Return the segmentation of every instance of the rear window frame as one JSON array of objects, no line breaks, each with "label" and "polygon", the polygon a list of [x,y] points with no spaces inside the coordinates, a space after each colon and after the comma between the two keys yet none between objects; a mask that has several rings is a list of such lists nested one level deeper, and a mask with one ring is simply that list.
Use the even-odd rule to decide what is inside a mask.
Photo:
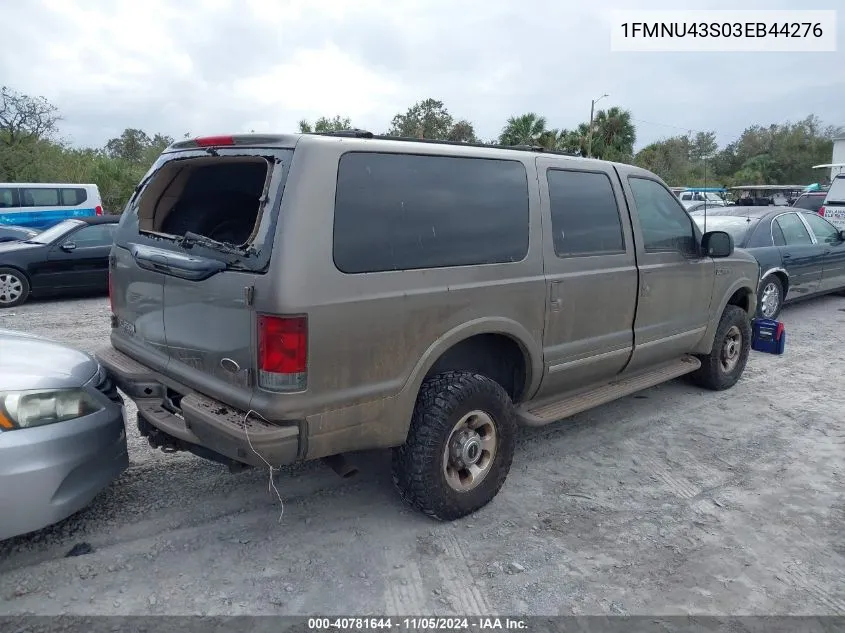
[{"label": "rear window frame", "polygon": [[[194,148],[162,153],[147,172],[134,191],[123,212],[115,233],[115,246],[129,250],[133,243],[226,262],[228,269],[263,274],[269,269],[284,193],[295,152],[295,146],[243,146],[239,147]],[[138,203],[147,187],[161,167],[175,161],[207,157],[211,156],[225,158],[243,156],[264,158],[270,163],[272,173],[264,191],[266,198],[260,217],[255,239],[248,243],[249,250],[236,254],[196,244],[187,249],[183,248],[176,243],[180,236],[139,229]]]}]

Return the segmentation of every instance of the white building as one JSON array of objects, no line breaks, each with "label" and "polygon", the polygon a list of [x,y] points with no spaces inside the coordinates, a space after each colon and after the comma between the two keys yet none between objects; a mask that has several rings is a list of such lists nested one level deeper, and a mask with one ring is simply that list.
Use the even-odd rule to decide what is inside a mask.
[{"label": "white building", "polygon": [[[841,164],[845,163],[845,135],[834,138],[833,141],[832,164]],[[845,173],[845,168],[839,167],[832,167],[830,171],[831,172],[830,177],[831,181],[839,173]]]}]

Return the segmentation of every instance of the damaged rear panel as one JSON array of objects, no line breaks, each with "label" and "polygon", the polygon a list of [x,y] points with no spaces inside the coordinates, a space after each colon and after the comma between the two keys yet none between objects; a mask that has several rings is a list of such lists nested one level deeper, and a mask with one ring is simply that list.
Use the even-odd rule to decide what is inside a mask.
[{"label": "damaged rear panel", "polygon": [[257,318],[251,302],[255,279],[268,270],[283,191],[294,147],[258,147],[227,142],[224,146],[187,141],[162,155],[144,178],[126,208],[117,231],[110,268],[113,318],[112,345],[143,363],[198,391],[217,393],[223,400],[246,410],[256,384]]}]

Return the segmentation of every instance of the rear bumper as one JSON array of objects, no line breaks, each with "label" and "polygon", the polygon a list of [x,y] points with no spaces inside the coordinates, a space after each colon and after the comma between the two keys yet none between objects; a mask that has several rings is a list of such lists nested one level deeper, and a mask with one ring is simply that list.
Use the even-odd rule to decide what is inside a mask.
[{"label": "rear bumper", "polygon": [[0,540],[40,529],[64,519],[85,507],[129,466],[122,406],[113,405],[95,414],[76,419],[35,428],[0,432]]},{"label": "rear bumper", "polygon": [[[247,416],[247,411],[242,411],[180,385],[145,366],[112,347],[108,346],[97,351],[95,355],[119,388],[137,404],[139,418],[157,429],[187,445],[201,447],[234,461],[260,467],[285,465],[297,461],[302,453],[300,426],[295,423],[282,425],[265,422],[254,414]],[[168,404],[166,396],[169,389],[181,395],[178,412]]]}]

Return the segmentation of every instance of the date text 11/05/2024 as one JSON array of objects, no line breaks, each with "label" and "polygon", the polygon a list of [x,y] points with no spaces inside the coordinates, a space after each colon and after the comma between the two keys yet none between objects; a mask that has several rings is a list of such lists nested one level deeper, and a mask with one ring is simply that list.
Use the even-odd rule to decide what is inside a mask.
[{"label": "date text 11/05/2024", "polygon": [[426,617],[359,617],[337,618],[309,618],[307,626],[310,631],[357,631],[366,630],[431,631],[439,630],[446,631],[527,630],[527,623],[524,619],[505,617]]}]

